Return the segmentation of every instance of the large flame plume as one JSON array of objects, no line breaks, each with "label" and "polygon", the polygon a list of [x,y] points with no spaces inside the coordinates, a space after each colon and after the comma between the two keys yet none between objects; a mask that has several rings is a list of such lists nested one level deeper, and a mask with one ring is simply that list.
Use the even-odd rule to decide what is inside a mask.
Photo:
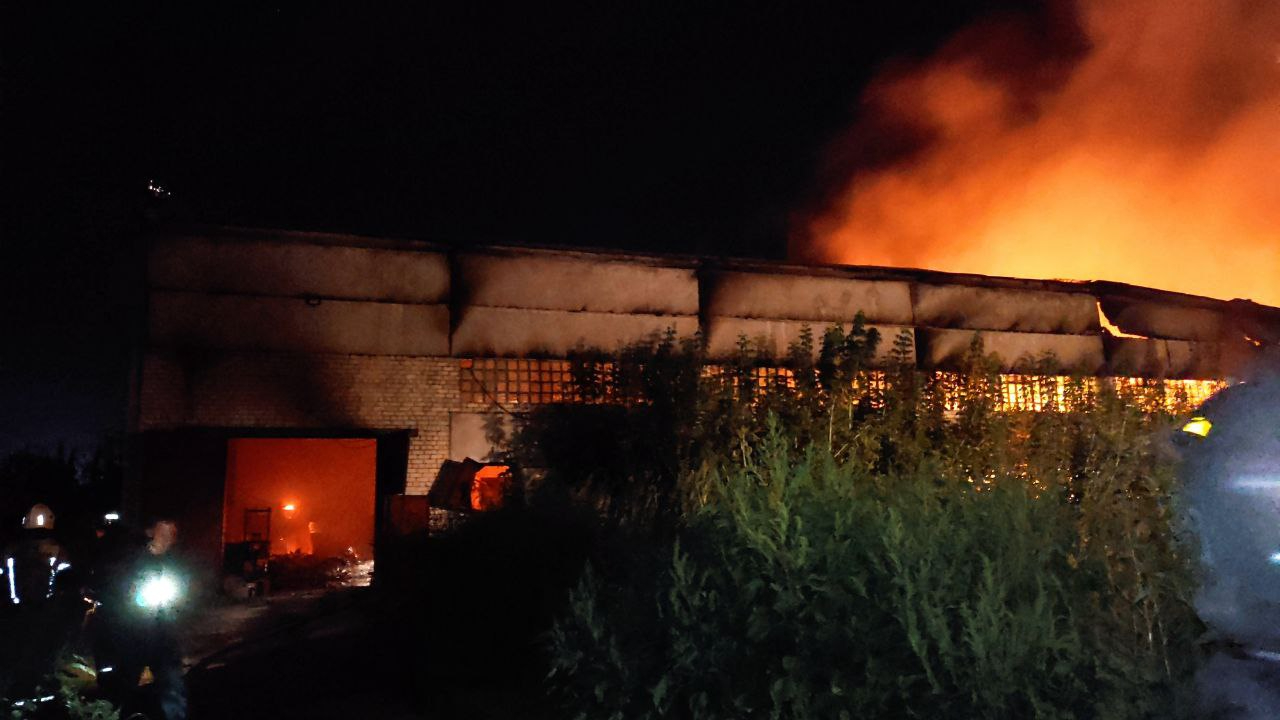
[{"label": "large flame plume", "polygon": [[[801,219],[792,238],[792,254],[806,260],[911,267],[1025,277],[1114,280],[1228,299],[1242,297],[1280,306],[1280,4],[1271,0],[1080,0],[1050,26],[1005,21],[968,29],[923,65],[886,72],[867,88],[859,123],[831,151],[832,193],[818,211]],[[1073,51],[1062,53],[1062,26],[1070,25]],[[890,153],[889,142],[912,137],[904,152]]]}]

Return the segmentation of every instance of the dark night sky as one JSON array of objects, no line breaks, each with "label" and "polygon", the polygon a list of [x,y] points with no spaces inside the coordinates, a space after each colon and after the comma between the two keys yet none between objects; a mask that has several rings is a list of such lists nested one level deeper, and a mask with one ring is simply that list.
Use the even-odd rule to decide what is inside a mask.
[{"label": "dark night sky", "polygon": [[[598,246],[720,254],[782,256],[790,213],[814,199],[822,150],[853,120],[860,87],[888,59],[925,53],[962,24],[1029,3],[988,0],[902,0],[897,2],[543,4],[411,3],[398,8],[365,3],[215,4],[203,10],[191,3],[4,3],[0,23],[0,170],[4,183],[0,236],[0,451],[29,443],[86,445],[102,431],[122,428],[130,348],[137,323],[137,236],[149,218],[399,235],[463,244],[492,242]],[[163,207],[153,207],[145,189],[148,178],[158,178],[174,195]]]}]

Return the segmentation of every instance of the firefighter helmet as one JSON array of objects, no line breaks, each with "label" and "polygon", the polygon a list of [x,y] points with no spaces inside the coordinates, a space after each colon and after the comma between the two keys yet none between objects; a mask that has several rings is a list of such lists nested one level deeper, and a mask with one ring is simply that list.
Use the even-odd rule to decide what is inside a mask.
[{"label": "firefighter helmet", "polygon": [[42,503],[38,503],[32,507],[23,520],[23,525],[24,529],[53,529],[54,525],[54,515],[50,508]]}]

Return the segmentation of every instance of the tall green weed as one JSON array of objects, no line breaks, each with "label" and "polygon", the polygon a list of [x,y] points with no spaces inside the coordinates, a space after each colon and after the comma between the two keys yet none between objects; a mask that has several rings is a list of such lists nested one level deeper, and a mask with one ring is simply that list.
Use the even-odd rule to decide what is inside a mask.
[{"label": "tall green weed", "polygon": [[572,447],[573,408],[549,408],[526,419],[515,435],[512,456],[542,461],[550,484],[570,487],[599,508],[607,536],[550,636],[553,687],[579,718],[838,718],[877,717],[1040,718],[1135,718],[1175,716],[1192,673],[1199,625],[1192,608],[1194,544],[1178,525],[1176,470],[1161,441],[1172,423],[1162,399],[1081,378],[1064,383],[1052,378],[1052,359],[1041,359],[1027,369],[1062,397],[1062,411],[1001,413],[996,367],[976,340],[963,371],[946,377],[915,372],[903,337],[894,340],[901,361],[881,376],[867,369],[879,338],[856,321],[850,333],[833,328],[815,349],[811,336],[794,346],[784,375],[761,375],[765,362],[744,343],[738,360],[707,372],[696,344],[679,345],[671,337],[602,364],[597,357],[579,364],[582,387],[629,402],[602,403],[587,410],[597,460]]}]

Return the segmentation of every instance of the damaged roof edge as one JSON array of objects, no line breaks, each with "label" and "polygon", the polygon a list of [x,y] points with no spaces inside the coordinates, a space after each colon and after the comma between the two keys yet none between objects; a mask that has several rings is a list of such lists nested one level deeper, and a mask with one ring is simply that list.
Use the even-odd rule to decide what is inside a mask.
[{"label": "damaged roof edge", "polygon": [[412,251],[461,252],[502,256],[555,256],[712,271],[718,270],[870,280],[890,280],[1009,289],[1038,290],[1087,295],[1100,299],[1110,297],[1265,316],[1271,321],[1280,322],[1280,309],[1241,298],[1227,300],[1106,280],[1034,279],[910,268],[832,264],[807,264],[775,259],[722,257],[547,245],[483,244],[464,246],[447,242],[341,233],[317,232],[255,227],[208,225],[178,225],[154,229],[149,236],[155,239],[184,238],[249,242],[260,241]]}]

